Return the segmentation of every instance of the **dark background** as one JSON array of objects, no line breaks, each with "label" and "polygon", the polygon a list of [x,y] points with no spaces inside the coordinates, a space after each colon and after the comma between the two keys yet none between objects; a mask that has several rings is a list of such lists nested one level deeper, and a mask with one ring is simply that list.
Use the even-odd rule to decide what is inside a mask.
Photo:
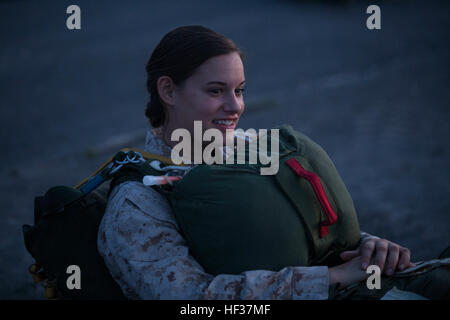
[{"label": "dark background", "polygon": [[[337,1],[167,1],[0,1],[0,124],[2,156],[0,162],[0,299],[28,299],[43,298],[43,290],[32,282],[26,270],[32,262],[23,245],[21,224],[32,224],[34,196],[43,194],[49,187],[60,184],[75,185],[122,146],[143,146],[147,123],[144,112],[147,101],[145,65],[153,49],[165,33],[181,25],[201,24],[232,38],[247,54],[245,65],[247,83],[246,108],[239,128],[263,128],[288,123],[323,146],[335,163],[355,202],[362,230],[409,247],[414,261],[435,258],[450,242],[449,228],[450,92],[450,38],[450,1]],[[66,7],[75,3],[81,7],[81,30],[67,30],[66,25]],[[381,7],[381,30],[368,30],[366,9],[372,3]]]}]

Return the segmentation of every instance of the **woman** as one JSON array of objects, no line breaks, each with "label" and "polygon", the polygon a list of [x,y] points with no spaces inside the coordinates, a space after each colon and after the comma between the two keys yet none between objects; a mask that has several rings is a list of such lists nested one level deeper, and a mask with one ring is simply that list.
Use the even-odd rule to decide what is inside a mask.
[{"label": "woman", "polygon": [[[128,298],[153,299],[327,299],[330,286],[339,283],[344,286],[364,280],[367,276],[365,270],[369,264],[377,264],[384,273],[388,275],[411,266],[409,250],[389,241],[361,233],[361,245],[356,250],[343,252],[340,257],[347,262],[334,267],[319,266],[307,267],[287,267],[277,272],[265,270],[250,270],[237,275],[223,274],[214,276],[205,272],[200,264],[191,255],[167,200],[156,191],[138,182],[129,181],[116,186],[110,196],[107,208],[99,230],[98,249],[111,273]],[[148,78],[147,85],[150,97],[146,112],[153,129],[147,133],[145,151],[170,157],[172,148],[176,143],[169,138],[175,129],[184,128],[193,134],[194,120],[202,120],[203,130],[217,128],[225,135],[227,129],[235,129],[244,108],[243,94],[245,81],[241,50],[229,39],[202,26],[186,26],[175,29],[164,36],[154,51],[147,65]]]}]

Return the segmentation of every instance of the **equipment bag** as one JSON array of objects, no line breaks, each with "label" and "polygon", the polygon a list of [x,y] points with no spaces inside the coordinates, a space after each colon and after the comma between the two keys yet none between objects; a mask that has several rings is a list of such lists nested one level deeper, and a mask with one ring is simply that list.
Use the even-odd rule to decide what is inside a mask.
[{"label": "equipment bag", "polygon": [[[231,164],[198,165],[191,170],[168,190],[167,185],[156,187],[169,199],[178,222],[192,254],[210,274],[238,274],[247,270],[263,269],[276,271],[288,266],[335,265],[341,262],[339,255],[342,251],[356,248],[360,239],[360,229],[352,200],[334,165],[324,150],[306,136],[294,130],[290,126],[284,125],[279,128],[279,171],[274,175],[260,175],[261,164],[237,164],[236,160]],[[267,145],[271,146],[273,136],[269,130],[267,134]],[[245,150],[247,160],[252,149],[248,144]]]},{"label": "equipment bag", "polygon": [[[98,229],[104,213],[110,189],[110,179],[117,177],[119,172],[123,175],[135,176],[138,171],[140,176],[155,172],[147,163],[144,158],[160,161],[171,165],[170,159],[156,155],[149,154],[135,149],[123,149],[117,155],[110,159],[92,175],[73,188],[65,186],[57,186],[48,190],[44,196],[35,198],[34,226],[24,225],[23,230],[25,246],[37,262],[29,268],[35,282],[45,281],[46,293],[47,298],[74,299],[121,299],[125,298],[118,284],[114,281],[97,249],[97,241]],[[81,277],[80,282],[81,288],[74,288],[70,285],[72,273],[69,266],[75,266],[79,267]]]}]

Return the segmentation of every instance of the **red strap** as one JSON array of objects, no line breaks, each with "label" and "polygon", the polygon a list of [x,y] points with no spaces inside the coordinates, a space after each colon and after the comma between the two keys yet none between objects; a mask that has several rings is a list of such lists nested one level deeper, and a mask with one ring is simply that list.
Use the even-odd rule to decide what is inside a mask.
[{"label": "red strap", "polygon": [[312,172],[305,170],[301,165],[295,158],[292,158],[286,161],[286,163],[297,175],[308,180],[321,204],[323,209],[328,217],[327,221],[322,221],[320,229],[320,238],[322,238],[328,234],[328,226],[337,223],[337,215],[333,210],[329,202],[323,189],[322,185],[318,176]]}]

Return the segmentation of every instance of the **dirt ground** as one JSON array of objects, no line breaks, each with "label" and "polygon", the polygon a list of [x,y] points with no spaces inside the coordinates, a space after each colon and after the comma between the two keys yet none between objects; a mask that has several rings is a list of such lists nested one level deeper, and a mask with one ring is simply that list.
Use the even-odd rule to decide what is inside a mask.
[{"label": "dirt ground", "polygon": [[247,84],[245,112],[239,126],[243,128],[265,128],[287,122],[323,146],[335,163],[354,200],[362,230],[401,244],[411,249],[413,261],[435,258],[450,242],[449,226],[450,96],[450,1],[378,1],[381,10],[381,30],[367,30],[366,25],[368,2],[352,1],[334,3],[319,1],[244,1],[231,4],[227,1],[76,1],[82,11],[82,30],[70,31],[65,26],[67,1],[1,1],[0,6],[0,122],[2,160],[0,170],[0,203],[2,222],[0,226],[0,299],[43,299],[43,290],[33,283],[26,270],[32,261],[23,244],[21,225],[33,223],[33,197],[43,194],[52,185],[75,185],[122,146],[142,146],[147,124],[144,114],[147,97],[145,86],[145,65],[153,49],[164,34],[177,26],[195,24],[207,26],[232,38],[246,53],[245,68]]}]

